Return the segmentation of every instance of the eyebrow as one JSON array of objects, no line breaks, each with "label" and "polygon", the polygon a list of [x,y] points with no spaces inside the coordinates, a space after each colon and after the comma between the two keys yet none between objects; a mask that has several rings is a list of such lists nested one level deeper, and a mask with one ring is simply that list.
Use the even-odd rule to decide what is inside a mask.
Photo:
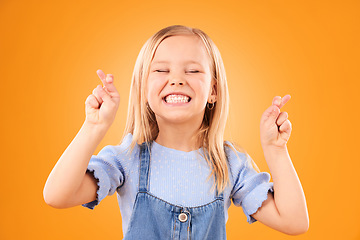
[{"label": "eyebrow", "polygon": [[[186,61],[183,63],[190,64],[188,63],[197,64],[201,66],[202,66],[199,62],[192,60],[187,60],[189,61]],[[169,61],[155,61],[151,63],[154,64],[158,64],[165,63],[169,63]]]}]

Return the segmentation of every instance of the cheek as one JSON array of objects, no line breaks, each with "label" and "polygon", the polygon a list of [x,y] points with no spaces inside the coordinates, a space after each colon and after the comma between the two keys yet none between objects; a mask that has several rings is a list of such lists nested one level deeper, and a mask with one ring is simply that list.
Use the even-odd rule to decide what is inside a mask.
[{"label": "cheek", "polygon": [[153,99],[159,96],[163,87],[164,84],[162,80],[158,78],[154,79],[156,78],[149,77],[147,82],[146,93],[148,100]]},{"label": "cheek", "polygon": [[197,89],[198,94],[201,94],[202,97],[208,97],[208,96],[210,92],[210,85],[211,81],[207,79],[200,79],[202,80],[193,81],[193,85],[192,83],[193,89]]}]

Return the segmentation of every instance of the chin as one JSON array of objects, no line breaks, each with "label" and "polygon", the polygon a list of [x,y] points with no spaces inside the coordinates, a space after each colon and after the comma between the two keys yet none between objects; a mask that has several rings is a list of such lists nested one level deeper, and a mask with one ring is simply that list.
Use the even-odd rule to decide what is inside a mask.
[{"label": "chin", "polygon": [[184,116],[184,114],[171,114],[171,116],[161,117],[160,116],[156,116],[156,117],[158,124],[180,124],[178,125],[190,124],[192,127],[193,125],[198,123],[201,124],[202,120],[203,117],[199,118]]}]

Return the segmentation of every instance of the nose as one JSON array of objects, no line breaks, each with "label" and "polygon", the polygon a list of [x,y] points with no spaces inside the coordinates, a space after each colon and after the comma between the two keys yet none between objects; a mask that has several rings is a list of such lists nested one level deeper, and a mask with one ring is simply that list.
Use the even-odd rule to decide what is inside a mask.
[{"label": "nose", "polygon": [[173,76],[170,81],[169,80],[171,86],[175,86],[178,85],[180,86],[185,85],[185,79],[184,81],[181,77],[177,76]]},{"label": "nose", "polygon": [[183,69],[173,69],[170,72],[169,76],[168,74],[168,84],[170,84],[170,86],[181,86],[186,85],[186,78],[184,74]]},{"label": "nose", "polygon": [[177,81],[171,81],[170,85],[174,86],[178,85],[182,86],[180,85],[184,85],[185,84],[181,81],[175,82]]}]

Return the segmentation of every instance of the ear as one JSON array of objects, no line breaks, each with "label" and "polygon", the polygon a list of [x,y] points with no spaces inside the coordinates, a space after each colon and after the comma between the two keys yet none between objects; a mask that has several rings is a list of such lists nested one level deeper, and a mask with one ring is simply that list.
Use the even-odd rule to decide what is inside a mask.
[{"label": "ear", "polygon": [[217,82],[213,79],[212,78],[212,83],[209,94],[208,101],[210,103],[215,103],[217,100]]}]

